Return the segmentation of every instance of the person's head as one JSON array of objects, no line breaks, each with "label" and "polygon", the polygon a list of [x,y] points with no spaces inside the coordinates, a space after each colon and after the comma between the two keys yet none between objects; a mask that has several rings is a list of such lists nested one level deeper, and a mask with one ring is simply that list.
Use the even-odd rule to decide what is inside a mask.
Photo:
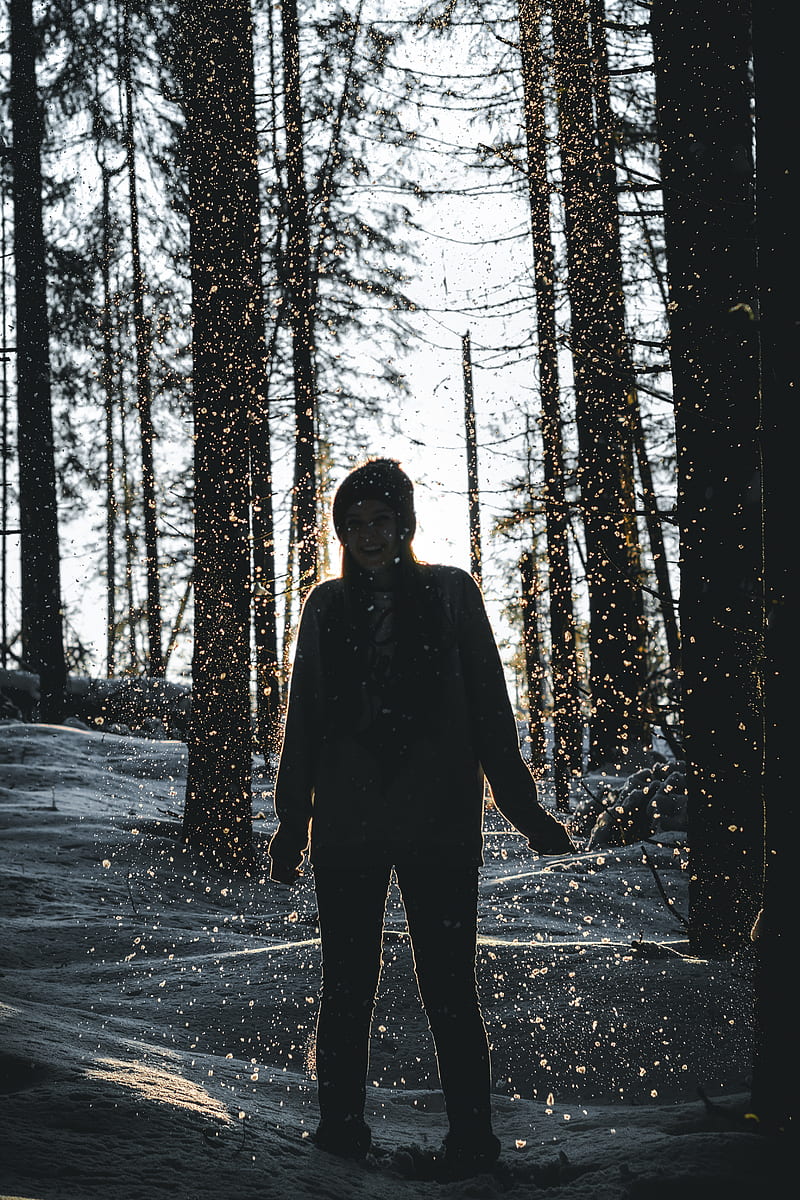
[{"label": "person's head", "polygon": [[402,564],[414,561],[412,541],[416,527],[412,482],[394,459],[379,458],[370,460],[350,473],[338,488],[333,500],[333,524],[343,548],[343,574],[347,574],[352,565],[372,574],[389,569],[396,563]]}]

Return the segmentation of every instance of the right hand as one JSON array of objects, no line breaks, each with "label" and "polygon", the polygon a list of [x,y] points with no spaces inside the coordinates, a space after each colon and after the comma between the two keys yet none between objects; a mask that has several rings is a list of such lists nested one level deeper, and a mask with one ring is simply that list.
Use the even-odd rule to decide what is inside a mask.
[{"label": "right hand", "polygon": [[298,865],[291,866],[272,859],[270,866],[270,880],[284,884],[293,885],[302,877],[302,873]]},{"label": "right hand", "polygon": [[543,811],[545,819],[537,829],[535,834],[530,837],[529,844],[533,852],[540,855],[557,855],[575,852],[576,847],[570,836],[566,827],[555,817]]},{"label": "right hand", "polygon": [[274,881],[290,885],[296,883],[301,877],[302,873],[300,869],[303,859],[303,848],[299,838],[294,835],[292,829],[280,823],[270,842],[268,852],[270,859],[270,878]]}]

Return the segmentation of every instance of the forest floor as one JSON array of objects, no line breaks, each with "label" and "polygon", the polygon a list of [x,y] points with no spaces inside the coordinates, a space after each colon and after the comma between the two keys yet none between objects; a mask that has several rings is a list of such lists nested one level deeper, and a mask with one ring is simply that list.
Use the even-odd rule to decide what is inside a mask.
[{"label": "forest floor", "polygon": [[[315,1197],[390,1200],[434,1196],[648,1200],[785,1195],[775,1148],[747,1115],[753,1036],[752,962],[693,958],[679,918],[687,910],[687,838],[676,831],[636,844],[539,860],[496,812],[489,810],[480,894],[478,978],[492,1050],[495,1126],[504,1147],[498,1169],[469,1181],[442,1184],[409,1177],[407,1147],[438,1148],[446,1129],[432,1046],[415,984],[402,907],[394,886],[387,909],[384,966],[374,1022],[368,1109],[376,1150],[360,1165],[317,1151],[311,1137],[317,1122],[312,1045],[319,986],[319,945],[311,873],[293,890],[269,881],[266,868],[247,879],[202,871],[178,841],[186,767],[185,745],[68,728],[8,722],[0,725],[0,1031],[0,1197],[52,1200]],[[255,759],[254,823],[261,862],[274,824],[270,774]]]}]

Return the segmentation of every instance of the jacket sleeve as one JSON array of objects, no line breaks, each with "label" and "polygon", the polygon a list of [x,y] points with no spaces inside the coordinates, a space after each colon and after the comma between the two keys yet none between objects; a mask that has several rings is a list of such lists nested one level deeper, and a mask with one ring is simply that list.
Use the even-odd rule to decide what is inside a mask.
[{"label": "jacket sleeve", "polygon": [[320,645],[320,601],[318,589],[309,592],[302,610],[290,683],[288,703],[273,802],[280,824],[270,843],[269,852],[272,858],[290,866],[299,864],[308,844],[321,730],[322,679]]},{"label": "jacket sleeve", "polygon": [[495,804],[510,823],[527,838],[532,849],[545,853],[563,853],[573,850],[573,846],[563,825],[542,808],[539,802],[535,781],[521,755],[516,722],[509,698],[501,660],[479,588],[473,579],[464,572],[459,634],[459,646],[478,757],[491,788]]}]

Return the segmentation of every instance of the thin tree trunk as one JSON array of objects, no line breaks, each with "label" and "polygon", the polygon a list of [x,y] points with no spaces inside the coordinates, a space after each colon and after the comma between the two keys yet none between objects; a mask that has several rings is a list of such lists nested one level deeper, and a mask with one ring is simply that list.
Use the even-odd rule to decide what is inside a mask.
[{"label": "thin tree trunk", "polygon": [[633,430],[634,445],[642,492],[651,555],[658,588],[659,607],[662,616],[671,670],[676,677],[680,670],[680,642],[676,613],[665,548],[661,517],[658,506],[641,418],[641,413],[637,395],[634,391],[630,397],[630,420]]},{"label": "thin tree trunk", "polygon": [[293,619],[294,581],[296,546],[296,538],[294,529],[295,519],[295,511],[293,507],[290,514],[287,550],[287,559],[284,594],[282,642],[282,677],[285,684],[290,679],[290,654],[293,637],[294,624]]},{"label": "thin tree trunk", "polygon": [[536,559],[533,553],[526,551],[520,558],[521,592],[523,623],[523,644],[528,700],[528,722],[530,742],[531,766],[539,774],[544,771],[546,760],[546,748],[543,705],[543,693],[544,673],[542,649],[538,630],[540,589]]},{"label": "thin tree trunk", "polygon": [[262,412],[265,398],[264,306],[261,279],[261,235],[251,11],[249,0],[231,0],[223,6],[208,0],[184,0],[180,8],[181,56],[186,72],[185,101],[189,174],[194,368],[195,448],[195,636],[189,760],[183,838],[211,862],[228,867],[252,865],[251,761],[252,739],[249,696],[250,544],[249,422],[252,412]]},{"label": "thin tree trunk", "polygon": [[590,615],[590,761],[595,765],[641,749],[645,743],[644,702],[645,671],[641,589],[634,562],[626,403],[629,387],[629,363],[622,294],[613,258],[617,251],[615,193],[609,194],[610,175],[599,154],[592,99],[594,84],[586,0],[555,0],[553,7],[554,70],[558,96],[562,185],[566,229],[572,352],[580,459],[578,471],[585,531]]},{"label": "thin tree trunk", "polygon": [[[265,758],[275,749],[279,741],[282,709],[281,673],[278,660],[278,628],[275,535],[270,424],[269,420],[271,375],[280,326],[285,314],[281,304],[277,310],[267,346],[265,360],[266,382],[262,411],[251,415],[250,446],[251,514],[253,573],[253,620],[256,663],[256,714],[258,743]],[[270,2],[267,6],[268,30],[271,155],[275,183],[280,199],[274,246],[270,254],[281,288],[283,279],[285,254],[282,242],[284,229],[283,210],[285,206],[278,146],[278,97],[273,7]]]},{"label": "thin tree trunk", "polygon": [[[119,467],[123,509],[123,522],[125,557],[125,592],[127,604],[128,644],[129,672],[135,673],[140,665],[136,639],[136,633],[138,622],[134,588],[134,562],[136,553],[135,536],[132,519],[133,491],[128,472],[128,460],[125,403],[124,389],[121,385],[119,395],[120,427],[120,458]],[[122,384],[121,375],[117,373]]]},{"label": "thin tree trunk", "polygon": [[8,661],[8,522],[9,500],[8,488],[9,438],[9,418],[8,360],[11,349],[7,342],[8,333],[7,320],[7,254],[5,164],[0,164],[0,319],[2,323],[2,347],[0,351],[2,366],[2,427],[0,434],[0,551],[0,665],[5,669]]},{"label": "thin tree trunk", "polygon": [[786,802],[794,787],[796,677],[788,650],[795,638],[799,594],[796,552],[787,540],[787,518],[796,508],[796,439],[787,420],[800,393],[796,334],[800,324],[797,282],[800,275],[800,240],[796,215],[800,207],[800,176],[792,139],[787,139],[787,116],[797,125],[794,39],[786,37],[785,6],[776,0],[764,0],[753,8],[753,45],[755,81],[757,216],[764,478],[765,583],[767,609],[765,671],[765,812],[766,844],[763,906],[757,936],[756,1010],[758,1027],[750,1107],[764,1132],[782,1134],[787,1150],[797,1126],[797,1096],[791,1071],[787,1071],[786,1050],[796,1019],[795,988],[787,987],[786,964],[793,958],[796,899],[795,843],[796,821],[795,805]]},{"label": "thin tree trunk", "polygon": [[103,389],[105,420],[106,541],[106,673],[109,678],[114,676],[116,667],[116,544],[117,504],[115,486],[114,395],[113,343],[111,322],[112,316],[109,269],[111,250],[110,227],[110,171],[101,164],[102,186],[102,241],[101,264],[102,306],[102,363],[101,376]]},{"label": "thin tree trunk", "polygon": [[624,410],[626,419],[620,440],[621,474],[625,503],[623,514],[626,524],[626,543],[628,555],[628,575],[633,583],[633,601],[644,638],[644,615],[643,592],[636,584],[642,577],[640,541],[636,513],[634,470],[634,437],[633,406],[637,403],[635,375],[630,344],[625,325],[625,287],[623,273],[619,210],[617,195],[617,123],[612,112],[608,56],[605,29],[605,0],[589,0],[589,20],[592,79],[598,159],[599,192],[603,203],[602,224],[606,237],[605,244],[600,251],[608,275],[609,291],[619,297],[617,343],[619,360],[619,375],[625,382]]},{"label": "thin tree trunk", "polygon": [[317,391],[314,342],[315,330],[314,286],[311,270],[308,197],[304,171],[303,118],[300,78],[298,14],[296,0],[283,0],[281,7],[283,54],[284,113],[286,146],[286,191],[288,240],[285,279],[289,323],[292,332],[295,409],[295,456],[294,501],[300,600],[315,581],[318,569],[316,515],[317,505],[316,464]]},{"label": "thin tree trunk", "polygon": [[179,604],[172,631],[168,639],[167,647],[164,658],[165,670],[168,665],[169,661],[177,646],[179,637],[181,633],[193,585],[193,570],[188,577]]},{"label": "thin tree trunk", "polygon": [[550,187],[547,171],[546,129],[541,38],[541,0],[519,0],[520,43],[525,112],[528,180],[534,262],[541,422],[544,462],[544,498],[549,586],[549,607],[554,736],[554,770],[559,807],[564,807],[568,793],[568,772],[582,770],[582,733],[575,638],[572,574],[569,553],[562,442],[555,295],[555,272],[550,213]]},{"label": "thin tree trunk", "polygon": [[[653,483],[637,390],[633,390],[630,397],[630,418],[637,464],[641,481],[648,537],[658,588],[660,609],[672,672],[677,679],[680,671],[680,638],[677,620],[677,612],[669,574],[661,516]],[[666,284],[659,262],[652,234],[638,192],[633,192],[643,237],[647,246],[655,282],[666,314],[668,310],[668,298]],[[620,150],[620,157],[624,165],[624,153]]]},{"label": "thin tree trunk", "polygon": [[275,750],[279,738],[281,709],[280,683],[278,661],[275,548],[274,515],[272,497],[272,474],[268,409],[265,394],[262,412],[251,414],[250,431],[251,514],[253,549],[253,617],[256,664],[256,697],[258,742],[265,759]]},{"label": "thin tree trunk", "polygon": [[61,603],[57,503],[50,383],[49,325],[46,290],[45,245],[43,231],[41,156],[43,121],[37,91],[35,52],[36,43],[31,0],[9,0],[11,65],[10,110],[13,138],[14,257],[15,261],[19,490],[21,555],[22,654],[27,667],[40,675],[40,719],[51,723],[63,718],[66,682]]},{"label": "thin tree trunk", "polygon": [[130,230],[133,278],[133,315],[135,335],[137,408],[139,417],[141,452],[141,473],[147,589],[148,656],[147,673],[153,677],[163,677],[162,634],[157,518],[153,456],[154,431],[153,427],[150,368],[151,324],[144,307],[145,284],[141,261],[136,166],[130,31],[129,27],[130,5],[127,1],[124,6],[123,35],[123,50],[121,70],[125,101],[125,146],[129,184]]},{"label": "thin tree trunk", "polygon": [[470,336],[467,332],[462,338],[462,364],[464,392],[468,495],[470,559],[470,570],[478,585],[482,585],[482,558],[478,464]]},{"label": "thin tree trunk", "polygon": [[762,767],[761,662],[763,651],[763,605],[761,595],[761,524],[757,430],[759,422],[759,377],[756,327],[756,260],[749,82],[749,5],[741,0],[700,7],[692,0],[654,0],[652,14],[670,304],[671,352],[678,456],[678,511],[681,540],[681,617],[684,732],[689,765],[690,939],[695,954],[728,957],[746,942],[760,899],[762,846]]}]

